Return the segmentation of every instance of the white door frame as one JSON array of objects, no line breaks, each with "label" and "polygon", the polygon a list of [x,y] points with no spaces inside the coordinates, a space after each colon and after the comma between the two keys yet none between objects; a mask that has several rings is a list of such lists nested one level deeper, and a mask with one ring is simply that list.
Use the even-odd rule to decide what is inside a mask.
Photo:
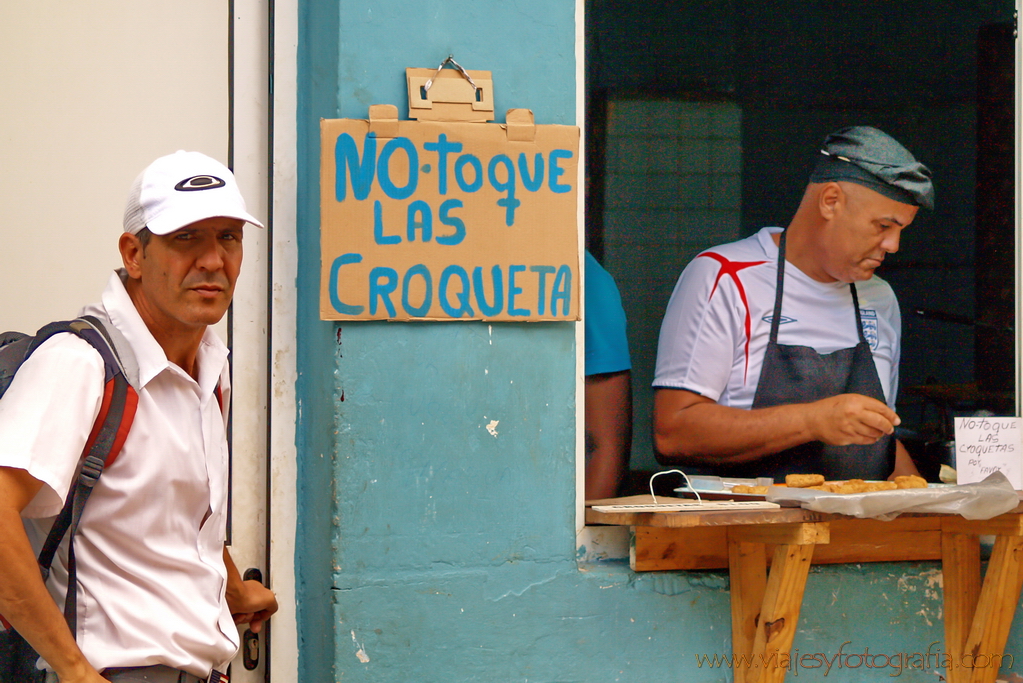
[{"label": "white door frame", "polygon": [[269,652],[264,647],[259,668],[246,672],[239,657],[232,668],[232,681],[297,681],[298,660],[294,570],[294,545],[296,518],[295,365],[297,247],[296,243],[296,135],[297,0],[233,0],[232,119],[231,125],[233,169],[252,213],[266,220],[266,230],[247,229],[245,243],[245,266],[233,299],[231,337],[233,365],[233,485],[232,554],[241,572],[250,566],[263,569],[281,607],[270,623]]},{"label": "white door frame", "polygon": [[296,380],[297,266],[297,92],[298,0],[276,0],[274,15],[274,73],[273,158],[273,203],[275,235],[272,251],[272,342],[269,348],[272,372],[271,430],[270,453],[272,505],[270,561],[273,568],[272,581],[282,607],[275,619],[274,629],[277,634],[272,649],[271,679],[284,683],[298,680],[298,636],[295,612],[295,541],[297,518]]},{"label": "white door frame", "polygon": [[[1021,170],[1023,161],[1023,87],[1021,80],[1023,76],[1023,44],[1017,35],[1014,42],[1015,65],[1014,73],[1015,100],[1014,104],[1015,134],[1014,186],[1015,196],[1014,208],[1015,244],[1015,286],[1016,322],[1015,326],[1016,344],[1015,362],[1016,374],[1015,390],[1016,400],[1016,416],[1023,415],[1023,364],[1023,300],[1021,293],[1023,260],[1023,231],[1021,229],[1021,216],[1023,216],[1023,193],[1021,193]],[[1016,0],[1014,16],[1015,29],[1014,34],[1018,34],[1018,23],[1023,0]]]}]

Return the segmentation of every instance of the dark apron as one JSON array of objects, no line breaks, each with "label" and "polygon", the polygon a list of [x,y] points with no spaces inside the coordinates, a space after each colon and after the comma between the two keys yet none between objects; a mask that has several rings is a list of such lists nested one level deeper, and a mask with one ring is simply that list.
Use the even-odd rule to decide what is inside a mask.
[{"label": "dark apron", "polygon": [[[856,346],[822,355],[812,348],[803,346],[781,345],[777,343],[782,308],[786,234],[782,231],[779,248],[776,295],[770,335],[752,408],[756,409],[796,403],[808,403],[845,393],[861,394],[885,402],[885,398],[869,345],[864,336],[855,284],[850,284],[859,342]],[[740,477],[769,476],[780,482],[790,473],[823,474],[826,479],[856,479],[885,480],[893,471],[896,443],[890,434],[871,445],[831,446],[819,441],[808,442],[752,462],[722,468],[722,475]]]}]

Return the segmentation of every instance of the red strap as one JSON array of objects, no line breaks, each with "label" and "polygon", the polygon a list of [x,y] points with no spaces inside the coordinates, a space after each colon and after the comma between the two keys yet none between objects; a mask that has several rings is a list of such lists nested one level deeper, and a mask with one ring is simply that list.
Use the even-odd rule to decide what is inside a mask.
[{"label": "red strap", "polygon": [[[109,467],[116,459],[122,448],[132,424],[136,412],[138,401],[138,396],[134,388],[129,386],[126,394],[124,412],[110,452],[105,461],[105,467]],[[112,378],[106,384],[100,410],[82,454],[89,453],[96,439],[109,411],[113,393],[114,382]]]},{"label": "red strap", "polygon": [[121,451],[132,425],[137,408],[138,402],[138,396],[134,388],[129,386],[125,399],[124,413],[109,455],[106,461],[106,466],[108,466],[114,461]]},{"label": "red strap", "polygon": [[[109,410],[112,397],[114,384],[112,379],[105,384],[101,406],[89,437],[83,450],[83,454],[88,454],[91,450],[97,438]],[[107,462],[110,462],[109,456]]]}]

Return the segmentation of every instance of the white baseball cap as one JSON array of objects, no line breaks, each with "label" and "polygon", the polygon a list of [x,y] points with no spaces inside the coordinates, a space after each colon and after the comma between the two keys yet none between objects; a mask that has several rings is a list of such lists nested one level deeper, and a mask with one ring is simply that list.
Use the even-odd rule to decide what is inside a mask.
[{"label": "white baseball cap", "polygon": [[134,235],[146,227],[155,235],[165,235],[198,221],[214,217],[227,217],[239,219],[262,228],[263,224],[248,213],[233,173],[223,164],[199,152],[179,151],[173,154],[161,157],[150,164],[136,179],[129,194],[124,215],[124,231]]}]

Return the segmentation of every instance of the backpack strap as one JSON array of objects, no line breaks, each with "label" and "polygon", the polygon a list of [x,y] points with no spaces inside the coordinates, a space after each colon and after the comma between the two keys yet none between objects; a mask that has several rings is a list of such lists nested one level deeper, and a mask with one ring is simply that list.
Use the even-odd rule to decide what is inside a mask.
[{"label": "backpack strap", "polygon": [[[138,403],[137,389],[127,379],[124,368],[125,348],[119,355],[108,335],[106,326],[96,318],[90,316],[67,323],[53,323],[67,328],[48,333],[47,337],[59,331],[72,332],[92,345],[102,356],[105,368],[104,393],[99,413],[83,453],[84,459],[81,469],[61,511],[55,520],[39,554],[38,561],[44,580],[48,577],[54,556],[63,538],[70,532],[68,548],[68,578],[64,614],[72,634],[76,636],[77,616],[77,569],[74,550],[74,537],[87,501],[104,468],[115,460],[123,445],[132,424]],[[37,339],[28,352],[33,351],[41,343]],[[128,356],[134,365],[130,347],[126,346]]]},{"label": "backpack strap", "polygon": [[94,328],[106,341],[129,384],[137,391],[140,390],[139,367],[133,351],[129,343],[116,326],[114,326],[106,315],[95,316],[91,315],[85,315],[74,322],[84,321]]}]

